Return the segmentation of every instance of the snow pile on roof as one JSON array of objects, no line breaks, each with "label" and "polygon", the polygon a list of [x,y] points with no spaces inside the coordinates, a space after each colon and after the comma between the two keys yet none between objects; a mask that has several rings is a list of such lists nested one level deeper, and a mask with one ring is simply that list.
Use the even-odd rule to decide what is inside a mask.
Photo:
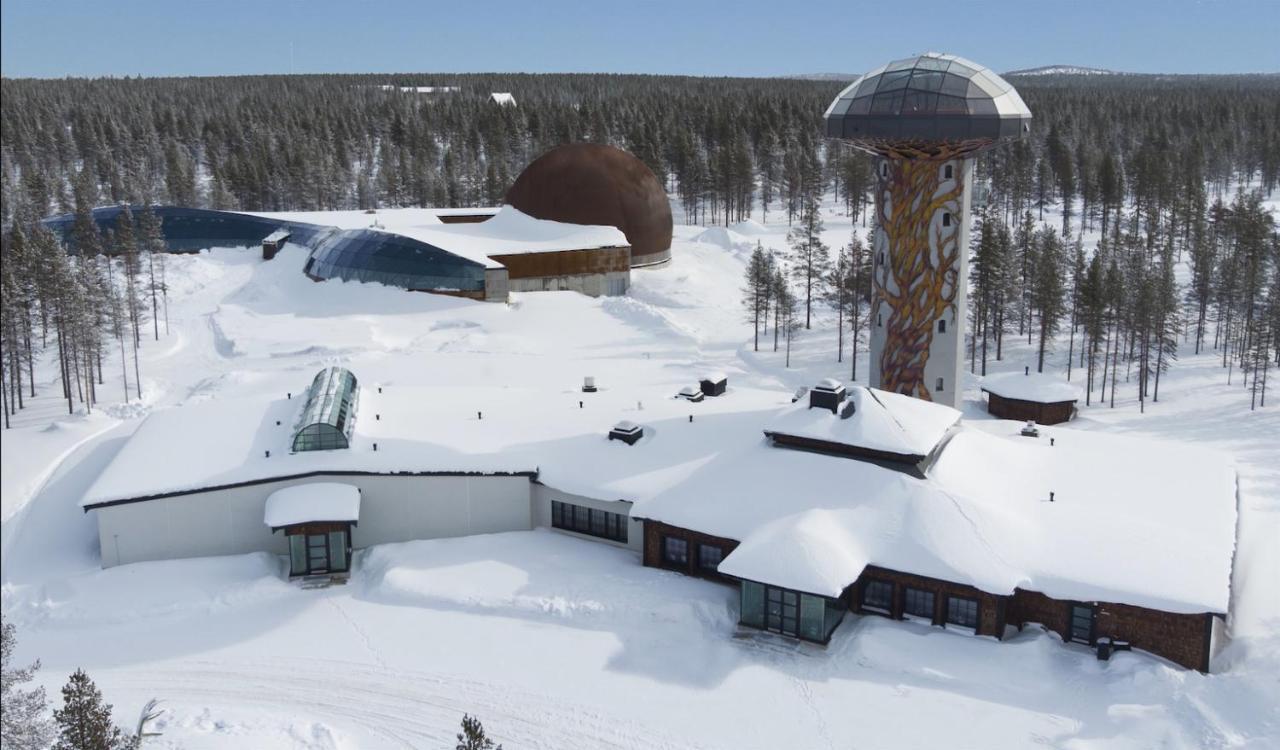
[{"label": "snow pile on roof", "polygon": [[291,486],[275,491],[268,496],[265,507],[264,524],[273,529],[298,524],[314,522],[355,522],[359,520],[360,492],[358,488],[349,484],[326,482],[316,482]]},{"label": "snow pile on roof", "polygon": [[[350,229],[367,229],[405,236],[492,268],[503,267],[491,256],[630,246],[624,234],[617,227],[573,224],[532,218],[509,205],[500,208],[454,209],[384,209],[371,214],[362,211],[298,212],[255,214],[277,219]],[[491,213],[491,218],[478,222],[444,223],[440,216],[467,216]]]},{"label": "snow pile on roof", "polygon": [[1081,393],[1077,387],[1053,376],[1042,373],[1021,373],[1014,372],[985,376],[981,382],[981,390],[1006,398],[1041,403],[1056,403],[1079,400]]},{"label": "snow pile on roof", "polygon": [[[828,440],[856,441],[885,451],[927,455],[959,418],[951,408],[854,385],[849,392],[857,410],[848,418],[790,403],[785,393],[741,387],[732,399],[707,399],[691,423],[686,401],[670,398],[669,383],[648,389],[621,389],[594,394],[587,408],[578,408],[579,393],[516,388],[394,386],[362,389],[361,411],[382,416],[358,421],[350,450],[288,453],[288,426],[302,400],[244,401],[225,399],[156,411],[144,421],[86,493],[82,507],[236,483],[342,471],[361,473],[430,472],[529,473],[549,487],[594,498],[632,501],[632,515],[742,542],[721,567],[728,574],[825,595],[836,595],[870,564],[973,586],[994,594],[1010,594],[1016,586],[1060,599],[1122,602],[1176,612],[1226,612],[1235,535],[1235,473],[1227,459],[1199,448],[1063,428],[1042,428],[1042,439],[1019,438],[1017,422],[987,421],[953,430],[926,480],[866,462],[769,446],[760,429],[781,423]],[[606,433],[621,421],[643,422],[647,438],[626,451],[611,447]],[[192,496],[189,502],[219,502],[213,495]]]},{"label": "snow pile on roof", "polygon": [[[826,409],[810,408],[806,399],[801,399],[766,424],[766,434],[787,435],[899,455],[924,457],[929,455],[961,416],[959,411],[950,407],[890,392],[854,385],[848,392],[846,399],[853,402],[855,412],[847,418],[843,418]],[[837,381],[824,380],[817,385],[830,391],[843,385]]]},{"label": "snow pile on roof", "polygon": [[988,510],[1002,522],[987,537],[1026,571],[1028,582],[1024,587],[1062,599],[1120,601],[1176,612],[1227,612],[1236,518],[1236,473],[1227,457],[1196,446],[1042,426],[1040,439],[1018,438],[1016,422],[988,422],[980,429],[966,428],[953,437],[932,470],[931,479]]}]

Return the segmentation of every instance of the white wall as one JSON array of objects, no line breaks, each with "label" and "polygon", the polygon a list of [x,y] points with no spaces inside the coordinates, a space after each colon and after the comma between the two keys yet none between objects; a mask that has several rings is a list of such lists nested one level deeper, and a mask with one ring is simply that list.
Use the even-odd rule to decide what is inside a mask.
[{"label": "white wall", "polygon": [[96,509],[103,567],[148,560],[239,554],[262,551],[285,554],[288,548],[282,533],[273,534],[263,522],[266,499],[272,492],[283,487],[321,481],[346,482],[362,489],[360,520],[352,535],[356,547],[392,542],[532,529],[533,523],[530,483],[528,477],[382,476],[318,476],[118,505]]}]

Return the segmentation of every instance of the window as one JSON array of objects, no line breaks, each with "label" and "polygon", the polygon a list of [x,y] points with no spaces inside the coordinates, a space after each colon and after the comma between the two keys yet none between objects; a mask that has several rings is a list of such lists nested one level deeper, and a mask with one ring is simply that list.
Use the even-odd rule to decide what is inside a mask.
[{"label": "window", "polygon": [[953,165],[945,165],[944,168],[944,179],[953,179]]},{"label": "window", "polygon": [[880,172],[882,177],[888,177],[888,169],[887,162],[882,161],[880,167],[881,167]]},{"label": "window", "polygon": [[977,599],[959,597],[947,597],[946,623],[974,629],[978,628],[978,618],[979,608]]},{"label": "window", "polygon": [[925,618],[932,621],[934,617],[935,597],[934,592],[907,587],[904,594],[904,615]]},{"label": "window", "polygon": [[688,562],[688,542],[682,538],[668,536],[663,538],[663,542],[662,557],[664,562],[671,565],[686,566]]},{"label": "window", "polygon": [[866,582],[863,588],[861,604],[863,608],[887,612],[892,609],[893,584],[886,581],[872,579]]},{"label": "window", "polygon": [[940,377],[936,379],[936,383],[935,392],[944,392],[944,379]]},{"label": "window", "polygon": [[698,565],[701,570],[713,572],[716,571],[723,557],[723,550],[718,546],[703,544],[698,544]]},{"label": "window", "polygon": [[610,512],[564,502],[552,501],[551,505],[552,527],[624,543],[628,541],[628,517],[623,514]]},{"label": "window", "polygon": [[882,315],[878,313],[877,318],[877,326],[882,328],[883,324]]},{"label": "window", "polygon": [[1091,605],[1072,604],[1070,615],[1070,641],[1090,644],[1094,643],[1094,609]]},{"label": "window", "polygon": [[946,333],[947,327],[945,318],[938,321],[937,329],[939,333]]},{"label": "window", "polygon": [[759,583],[743,580],[741,588],[740,623],[757,628],[764,628],[764,586]]},{"label": "window", "polygon": [[950,227],[952,222],[952,218],[950,212],[944,212],[942,218],[942,225],[945,227]]}]

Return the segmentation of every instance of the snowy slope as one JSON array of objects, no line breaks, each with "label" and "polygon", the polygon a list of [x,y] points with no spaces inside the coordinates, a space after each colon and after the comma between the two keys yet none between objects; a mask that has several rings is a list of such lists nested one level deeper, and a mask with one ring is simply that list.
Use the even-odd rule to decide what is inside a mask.
[{"label": "snowy slope", "polygon": [[[147,699],[159,696],[169,709],[157,747],[343,748],[449,746],[463,712],[476,713],[507,747],[975,747],[1272,748],[1280,734],[1280,633],[1280,551],[1280,410],[1251,411],[1237,379],[1228,386],[1218,353],[1183,352],[1161,382],[1160,400],[1141,414],[1131,387],[1122,386],[1115,405],[1083,405],[1072,430],[1175,441],[1187,449],[1169,455],[1194,468],[1204,448],[1228,453],[1239,470],[1238,545],[1231,585],[1230,644],[1205,677],[1140,654],[1120,654],[1107,663],[1031,627],[1003,643],[918,625],[849,616],[825,649],[736,631],[734,590],[640,566],[631,552],[546,531],[402,545],[359,553],[350,585],[304,592],[281,581],[282,561],[264,556],[175,561],[99,570],[95,526],[77,505],[148,411],[176,405],[272,402],[330,364],[383,372],[381,382],[403,388],[525,388],[576,406],[582,376],[592,375],[643,424],[655,405],[711,369],[728,373],[731,396],[789,392],[825,377],[849,378],[850,361],[836,362],[834,320],[823,313],[793,343],[791,369],[766,330],[756,351],[740,310],[743,251],[691,239],[705,229],[679,226],[672,265],[636,271],[629,297],[595,301],[568,293],[518,295],[509,307],[339,282],[313,283],[298,275],[288,247],[270,264],[239,250],[172,258],[171,334],[142,348],[143,400],[69,416],[53,394],[56,370],[46,361],[36,373],[42,394],[3,438],[4,512],[0,607],[19,630],[18,663],[41,657],[40,681],[54,694],[73,668],[86,668],[126,724]],[[826,509],[810,507],[767,530],[779,539],[827,542],[835,525]],[[717,457],[703,454],[674,465],[657,460],[626,479],[632,487],[661,486]],[[785,247],[786,219],[758,214],[732,232],[775,249]],[[1010,474],[1009,493],[1033,496],[1076,480],[1029,467]],[[866,231],[827,206],[825,242],[834,247]],[[1020,372],[1035,352],[1008,340],[1004,362],[989,362],[989,372]],[[968,422],[988,420],[976,377],[968,381],[963,411]],[[787,479],[763,467],[749,476],[764,491],[786,492]],[[699,411],[693,428],[743,429],[732,412],[705,418]],[[974,450],[1017,425],[991,421],[971,436]],[[1066,339],[1048,361],[1054,373],[1065,377]],[[930,514],[940,533],[959,534],[948,514]],[[651,422],[658,440],[688,422]],[[102,392],[119,399],[120,385],[109,370]],[[1066,553],[1064,539],[1030,537],[1056,551]],[[978,559],[950,561],[982,571]],[[856,365],[865,383],[865,350]]]}]

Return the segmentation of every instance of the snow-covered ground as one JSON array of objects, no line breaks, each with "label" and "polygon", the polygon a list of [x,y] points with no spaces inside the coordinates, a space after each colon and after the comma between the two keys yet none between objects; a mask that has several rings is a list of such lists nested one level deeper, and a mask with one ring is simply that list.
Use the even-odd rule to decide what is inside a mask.
[{"label": "snow-covered ground", "polygon": [[[1280,406],[1252,411],[1238,377],[1228,386],[1218,353],[1183,354],[1161,383],[1160,400],[1140,415],[1132,386],[1123,386],[1114,406],[1084,406],[1074,428],[1156,437],[1220,450],[1234,456],[1240,473],[1239,534],[1232,593],[1231,642],[1205,676],[1132,652],[1098,663],[1091,652],[1030,629],[1004,643],[911,623],[848,616],[826,648],[737,630],[735,590],[641,566],[632,552],[544,530],[383,546],[359,552],[349,585],[303,592],[282,580],[283,561],[267,555],[145,563],[100,570],[94,521],[76,505],[144,415],[154,407],[300,391],[317,369],[330,363],[376,373],[381,382],[420,386],[510,385],[561,396],[592,374],[608,388],[677,389],[709,369],[727,372],[731,385],[788,392],[824,377],[849,378],[849,362],[836,363],[834,319],[824,311],[795,340],[791,369],[765,336],[755,353],[739,299],[744,260],[757,240],[781,251],[787,227],[774,216],[725,229],[678,226],[671,265],[635,271],[628,297],[591,299],[567,292],[516,295],[509,307],[341,282],[311,283],[299,273],[304,252],[288,248],[271,263],[233,249],[171,259],[170,333],[142,349],[143,400],[125,405],[110,369],[100,392],[112,398],[92,415],[67,415],[48,362],[40,395],[3,436],[2,611],[19,629],[19,661],[41,658],[40,680],[53,694],[77,666],[88,670],[126,724],[152,696],[169,708],[157,747],[347,748],[449,746],[463,712],[476,714],[507,748],[972,747],[1277,747],[1280,735]],[[1020,371],[1034,352],[1015,337],[993,372]],[[851,227],[833,208],[826,213],[828,245],[846,243]],[[965,419],[987,420],[975,376],[966,384]],[[1055,372],[1065,366],[1065,339],[1053,359]],[[865,352],[857,367],[865,383]]]}]

